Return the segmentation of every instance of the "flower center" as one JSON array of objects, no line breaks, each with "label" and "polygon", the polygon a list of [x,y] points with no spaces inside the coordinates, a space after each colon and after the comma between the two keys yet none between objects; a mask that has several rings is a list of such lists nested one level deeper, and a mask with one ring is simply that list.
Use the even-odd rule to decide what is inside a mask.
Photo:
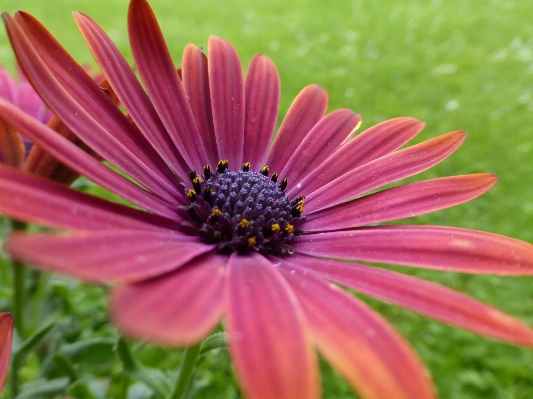
[{"label": "flower center", "polygon": [[244,163],[242,170],[234,171],[228,170],[228,160],[218,162],[216,171],[211,170],[209,165],[205,165],[203,178],[194,171],[189,172],[193,188],[186,191],[190,204],[187,208],[195,233],[208,243],[217,244],[218,252],[229,253],[233,252],[244,253],[255,251],[265,254],[282,255],[293,253],[289,243],[292,237],[303,232],[297,229],[303,218],[304,197],[299,197],[292,201],[284,193],[288,182],[286,178],[278,185],[278,175],[274,174],[269,178],[269,169],[266,165],[260,172],[250,171],[250,163]]}]

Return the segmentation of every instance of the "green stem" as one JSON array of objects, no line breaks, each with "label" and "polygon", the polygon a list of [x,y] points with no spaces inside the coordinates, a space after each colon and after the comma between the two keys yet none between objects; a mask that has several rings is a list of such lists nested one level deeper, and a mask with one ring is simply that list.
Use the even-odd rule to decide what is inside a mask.
[{"label": "green stem", "polygon": [[180,366],[176,383],[174,390],[171,394],[169,399],[181,399],[186,388],[189,383],[195,367],[199,354],[200,354],[201,344],[199,344],[186,348],[184,353],[184,357]]},{"label": "green stem", "polygon": [[[24,316],[25,294],[25,277],[26,273],[25,266],[18,262],[12,261],[13,285],[12,310],[14,319],[15,327],[19,334],[24,340],[25,336]],[[19,395],[19,374],[22,363],[21,359],[16,356],[12,358],[10,373],[11,399]],[[27,226],[26,223],[17,221],[12,221],[12,231],[25,231]]]},{"label": "green stem", "polygon": [[14,356],[16,357],[12,357],[11,362],[9,373],[10,379],[10,398],[14,399],[18,396],[20,384],[19,383],[19,371],[21,364],[21,358]]},{"label": "green stem", "polygon": [[26,338],[25,330],[24,315],[25,293],[25,284],[26,270],[25,266],[21,263],[13,261],[12,263],[13,277],[13,290],[12,309],[15,325],[15,327],[22,338]]}]

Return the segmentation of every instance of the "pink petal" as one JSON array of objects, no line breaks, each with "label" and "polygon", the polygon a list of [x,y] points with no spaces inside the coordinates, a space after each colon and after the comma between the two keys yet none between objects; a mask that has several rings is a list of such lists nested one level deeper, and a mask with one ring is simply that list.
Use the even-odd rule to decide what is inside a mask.
[{"label": "pink petal", "polygon": [[197,238],[163,230],[156,232],[129,230],[80,232],[72,235],[44,234],[17,234],[8,238],[6,249],[16,259],[23,262],[38,265],[42,268],[91,282],[103,282],[111,280],[139,280],[158,276],[176,269],[202,254],[212,250],[214,246],[197,243]]},{"label": "pink petal", "polygon": [[110,301],[112,318],[122,332],[130,336],[137,338],[147,339],[163,345],[184,346],[198,343],[210,333],[215,327],[224,313],[223,293],[225,288],[225,278],[227,257],[211,254],[194,259],[186,265],[169,274],[137,283],[124,285],[112,291]]},{"label": "pink petal", "polygon": [[123,170],[140,183],[164,198],[171,200],[173,195],[180,192],[175,188],[175,177],[142,135],[105,93],[70,56],[42,25],[31,15],[19,12],[15,15],[16,22],[5,16],[10,38],[18,59],[35,88],[57,116],[86,143],[101,156]]},{"label": "pink petal", "polygon": [[347,172],[394,151],[406,143],[420,132],[423,128],[424,124],[413,118],[397,118],[383,122],[368,129],[358,135],[354,138],[343,145],[339,150],[334,153],[325,161],[315,168],[313,173],[305,177],[298,183],[298,187],[296,191],[290,187],[287,192],[291,195],[307,194],[312,192]]},{"label": "pink petal", "polygon": [[484,193],[494,185],[498,179],[494,174],[474,174],[472,175],[456,176],[429,180],[403,185],[372,194],[329,208],[306,215],[304,230],[308,232],[346,229],[368,224],[405,218],[431,212],[453,206],[470,200]]},{"label": "pink petal", "polygon": [[128,14],[128,29],[131,49],[140,75],[152,102],[176,147],[189,166],[190,170],[201,169],[208,161],[200,139],[198,130],[181,82],[179,78],[155,16],[147,1],[143,0],[133,0],[130,4]]},{"label": "pink petal", "polygon": [[230,169],[236,170],[241,167],[243,162],[245,98],[242,67],[237,52],[230,43],[222,39],[212,36],[208,43],[208,67],[210,86],[210,92],[215,133],[217,141],[219,159],[228,159]]},{"label": "pink petal", "polygon": [[112,230],[121,229],[154,230],[164,229],[173,230],[179,230],[181,226],[180,220],[175,214],[172,220],[102,199],[68,188],[63,185],[41,177],[17,170],[0,164],[0,212],[14,219],[37,223],[49,227],[77,230]]},{"label": "pink petal", "polygon": [[265,160],[276,125],[279,111],[280,91],[280,81],[278,72],[273,62],[268,57],[258,54],[251,59],[246,77],[245,88],[246,102],[244,144],[244,162],[250,162],[253,170],[260,170],[264,165]]},{"label": "pink petal", "polygon": [[208,162],[211,166],[216,166],[219,160],[217,145],[213,124],[213,120],[210,94],[207,59],[201,48],[192,44],[188,44],[185,48],[182,61],[182,79],[185,91],[201,137],[206,154]]},{"label": "pink petal", "polygon": [[437,226],[379,226],[353,230],[306,235],[293,238],[295,252],[308,255],[405,265],[433,269],[484,274],[513,275],[533,275],[533,245],[508,237],[480,231]]},{"label": "pink petal", "polygon": [[230,257],[229,264],[227,295],[227,317],[226,322],[230,340],[230,353],[233,359],[237,373],[246,396],[251,399],[291,399],[295,398],[310,399],[319,397],[319,380],[317,364],[306,327],[306,323],[298,301],[287,284],[271,263],[261,255],[254,253],[248,257],[234,254]]},{"label": "pink petal", "polygon": [[299,299],[319,350],[328,361],[364,399],[382,399],[386,398],[405,399],[425,399],[436,398],[434,387],[422,363],[408,343],[378,314],[355,297],[344,292],[337,287],[318,278],[313,274],[282,260],[281,272]]},{"label": "pink petal", "polygon": [[[272,172],[279,173],[284,167],[309,131],[315,126],[324,115],[327,107],[327,93],[323,89],[316,85],[309,85],[300,92],[291,105],[286,115],[274,140],[265,164],[269,166]],[[259,166],[259,169],[263,166]]]},{"label": "pink petal", "polygon": [[[8,102],[0,98],[0,115],[17,128],[20,132],[46,150],[60,161],[74,170],[122,197],[142,207],[157,213],[171,218],[175,217],[176,209],[171,209],[170,205],[174,207],[179,204],[170,204],[129,181],[104,165],[71,142],[54,131],[23,112]],[[175,202],[186,200],[183,196],[175,197]]]},{"label": "pink petal", "polygon": [[0,120],[0,163],[11,165],[18,168],[22,167],[25,156],[25,147],[24,142],[20,134],[9,124],[1,119]]},{"label": "pink petal", "polygon": [[332,206],[389,183],[408,177],[426,170],[445,159],[461,145],[467,135],[462,132],[451,132],[411,147],[384,156],[348,172],[323,186],[306,197],[306,212],[311,212]]},{"label": "pink petal", "polygon": [[[280,173],[280,178],[287,178],[291,184],[290,187],[297,189],[297,183],[307,174],[314,174],[313,170],[315,165],[319,165],[340,147],[343,142],[352,135],[354,131],[361,121],[361,117],[350,110],[345,109],[341,109],[332,112],[319,121],[309,132],[304,138]],[[289,191],[288,196],[292,195]]]},{"label": "pink petal", "polygon": [[323,277],[363,293],[425,315],[443,322],[469,330],[479,334],[521,345],[533,346],[533,329],[516,319],[494,308],[472,298],[450,289],[417,278],[383,269],[357,264],[298,255],[294,255],[287,259],[291,264],[295,264],[317,272]]},{"label": "pink petal", "polygon": [[125,59],[111,40],[99,26],[86,15],[79,13],[73,13],[74,17],[80,30],[100,67],[130,116],[153,146],[166,162],[182,179],[186,179],[190,168],[177,150],[160,119],[153,105]]},{"label": "pink petal", "polygon": [[13,324],[14,322],[13,317],[8,313],[0,313],[0,390],[2,390],[5,382],[8,371],[10,359],[12,343]]}]

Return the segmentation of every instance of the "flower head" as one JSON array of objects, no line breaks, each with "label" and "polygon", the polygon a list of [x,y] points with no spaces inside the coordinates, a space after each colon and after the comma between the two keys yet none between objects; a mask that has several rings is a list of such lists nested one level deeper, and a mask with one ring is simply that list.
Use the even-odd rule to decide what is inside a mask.
[{"label": "flower head", "polygon": [[66,230],[69,234],[45,233],[31,235],[15,234],[8,239],[7,248],[15,258],[92,282],[116,282],[111,294],[111,314],[118,327],[127,334],[169,345],[187,345],[199,342],[223,319],[230,338],[230,352],[243,389],[249,398],[316,398],[320,396],[316,348],[364,398],[434,398],[434,388],[416,353],[392,327],[364,303],[338,287],[345,286],[446,322],[487,336],[522,345],[533,346],[533,332],[528,326],[489,306],[447,288],[409,276],[353,261],[378,262],[452,271],[516,275],[533,275],[533,246],[515,239],[482,232],[449,227],[376,224],[442,209],[473,199],[487,190],[498,180],[490,173],[428,180],[373,192],[383,186],[426,170],[452,154],[466,138],[463,132],[452,132],[407,148],[399,149],[423,129],[423,123],[411,118],[398,118],[382,123],[354,136],[361,117],[347,109],[326,113],[327,95],[318,85],[307,86],[293,102],[271,145],[279,108],[280,82],[274,63],[263,54],[253,57],[244,80],[241,64],[235,49],[225,40],[211,36],[206,56],[198,46],[187,45],[178,74],[153,13],[146,0],[131,0],[128,19],[129,36],[135,63],[143,85],[105,32],[86,15],[75,13],[76,22],[103,72],[127,112],[125,116],[39,22],[26,12],[4,17],[16,55],[28,77],[49,108],[92,149],[131,178],[133,182],[100,163],[46,127],[0,99],[0,114],[18,129],[70,167],[136,205],[132,208],[94,197],[4,166],[0,168],[0,211],[12,217]]}]

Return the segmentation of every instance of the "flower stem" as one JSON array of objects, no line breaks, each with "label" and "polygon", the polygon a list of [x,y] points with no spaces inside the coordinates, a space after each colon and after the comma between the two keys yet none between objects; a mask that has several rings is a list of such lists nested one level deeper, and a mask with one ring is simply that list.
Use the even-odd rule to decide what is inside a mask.
[{"label": "flower stem", "polygon": [[[12,268],[13,278],[12,282],[13,286],[12,307],[12,312],[14,319],[15,327],[19,335],[24,339],[25,335],[24,310],[25,300],[25,283],[26,269],[24,265],[16,261],[12,261]],[[22,361],[16,355],[12,360],[11,364],[10,375],[11,398],[18,396],[19,390],[19,374]],[[12,231],[22,231],[26,229],[26,223],[16,221],[12,221]]]},{"label": "flower stem", "polygon": [[171,394],[169,399],[181,399],[186,388],[189,383],[195,367],[198,357],[200,354],[201,344],[197,344],[186,348],[184,353],[184,357],[180,366],[177,379],[176,384],[172,393]]},{"label": "flower stem", "polygon": [[13,281],[13,288],[12,311],[16,328],[19,334],[23,338],[25,338],[24,308],[25,300],[25,285],[26,269],[24,265],[18,262],[12,261]]}]

